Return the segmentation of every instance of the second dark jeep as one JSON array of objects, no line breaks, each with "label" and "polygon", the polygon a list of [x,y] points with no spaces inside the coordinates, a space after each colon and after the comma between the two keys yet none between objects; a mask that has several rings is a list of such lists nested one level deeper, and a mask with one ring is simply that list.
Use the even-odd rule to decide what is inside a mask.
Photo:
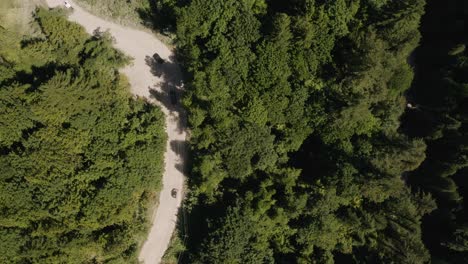
[{"label": "second dark jeep", "polygon": [[162,64],[166,61],[163,59],[162,59],[158,53],[154,53],[156,54],[153,54],[153,58],[158,64]]}]

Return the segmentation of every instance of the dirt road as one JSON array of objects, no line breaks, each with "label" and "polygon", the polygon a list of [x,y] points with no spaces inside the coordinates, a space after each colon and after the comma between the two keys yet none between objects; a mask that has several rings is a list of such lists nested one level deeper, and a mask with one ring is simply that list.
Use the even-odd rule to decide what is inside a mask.
[{"label": "dirt road", "polygon": [[[149,33],[125,27],[106,21],[87,12],[78,6],[72,1],[68,1],[73,5],[74,9],[68,19],[80,24],[90,33],[99,28],[103,31],[108,30],[115,39],[115,47],[134,58],[133,64],[121,70],[128,78],[131,85],[131,92],[135,95],[145,97],[159,105],[166,116],[166,131],[168,135],[167,148],[165,154],[165,171],[163,177],[163,187],[159,199],[159,206],[153,216],[151,230],[138,258],[146,264],[154,264],[159,263],[169,243],[176,224],[178,209],[181,203],[184,179],[183,166],[186,157],[185,140],[186,136],[185,129],[185,118],[180,105],[177,101],[183,88],[180,69],[174,59],[172,51],[161,42]],[[49,7],[64,6],[64,2],[60,0],[46,0]],[[160,64],[151,56],[156,52],[167,62]],[[173,188],[179,189],[179,194],[176,199],[170,195]]]}]

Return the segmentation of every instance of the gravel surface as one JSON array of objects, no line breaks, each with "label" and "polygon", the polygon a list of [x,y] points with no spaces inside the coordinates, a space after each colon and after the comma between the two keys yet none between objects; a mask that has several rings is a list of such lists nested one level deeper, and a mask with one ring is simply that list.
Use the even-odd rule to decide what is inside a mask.
[{"label": "gravel surface", "polygon": [[[155,264],[160,262],[163,255],[168,246],[177,221],[177,213],[183,197],[184,172],[184,161],[186,157],[186,146],[185,115],[180,105],[179,99],[182,92],[183,86],[180,69],[173,56],[173,52],[160,41],[149,33],[121,26],[90,14],[78,6],[72,1],[68,1],[73,6],[73,10],[69,17],[70,21],[76,22],[83,26],[89,33],[93,33],[97,28],[102,31],[108,30],[115,39],[115,47],[135,59],[132,64],[120,71],[127,76],[131,87],[131,92],[137,96],[144,97],[160,106],[166,117],[166,131],[168,135],[167,147],[164,158],[165,164],[165,171],[163,175],[163,185],[159,199],[159,205],[152,218],[152,226],[138,258],[146,264]],[[49,7],[64,6],[64,1],[58,0],[46,0]],[[152,56],[156,53],[166,62],[159,64]],[[178,194],[176,198],[171,197],[171,192],[174,188],[178,190]]]}]

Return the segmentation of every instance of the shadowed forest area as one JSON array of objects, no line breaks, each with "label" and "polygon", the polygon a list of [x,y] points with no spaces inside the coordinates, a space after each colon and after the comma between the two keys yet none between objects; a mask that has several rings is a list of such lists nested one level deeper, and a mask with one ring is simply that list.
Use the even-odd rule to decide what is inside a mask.
[{"label": "shadowed forest area", "polygon": [[409,96],[417,108],[407,112],[403,119],[403,130],[412,137],[423,138],[427,145],[426,158],[419,168],[409,174],[408,179],[411,186],[432,194],[437,204],[437,209],[423,219],[423,239],[431,253],[433,263],[468,263],[468,257],[468,187],[468,54],[466,50],[466,46],[468,39],[468,4],[464,1],[447,1],[443,3],[438,1],[429,1],[427,11],[422,20],[421,32],[423,36],[421,45],[416,52],[416,76],[413,88],[409,91]]},{"label": "shadowed forest area", "polygon": [[[467,10],[462,1],[443,2],[416,0],[389,1],[385,0],[298,0],[292,1],[260,0],[238,1],[195,0],[173,2],[167,5],[174,8],[178,55],[188,73],[187,94],[183,101],[189,113],[193,162],[188,182],[190,190],[185,204],[189,223],[186,250],[179,253],[184,263],[429,263],[465,263],[468,243],[463,195],[466,190],[466,106],[465,53]],[[185,239],[184,230],[180,230],[177,244]],[[417,78],[411,90],[415,73]]]},{"label": "shadowed forest area", "polygon": [[431,258],[421,238],[420,218],[434,209],[435,205],[428,192],[411,191],[401,178],[403,173],[417,168],[425,158],[426,144],[419,138],[412,139],[399,131],[399,119],[405,109],[405,92],[411,85],[413,70],[406,60],[421,40],[418,28],[425,4],[423,0],[389,1],[315,1],[301,0],[285,3],[281,1],[193,1],[178,10],[177,31],[179,50],[190,76],[185,104],[189,112],[189,122],[192,130],[193,166],[189,181],[191,190],[187,201],[190,217],[187,263],[423,263]]},{"label": "shadowed forest area", "polygon": [[41,31],[33,36],[19,34],[14,28],[0,28],[0,245],[0,263],[137,263],[138,250],[147,235],[150,201],[154,201],[160,187],[166,138],[163,113],[156,107],[141,99],[132,97],[126,77],[119,74],[118,70],[131,60],[112,48],[112,39],[106,32],[98,32],[93,36],[89,36],[82,27],[68,21],[62,11],[40,9],[36,12],[34,23]]}]

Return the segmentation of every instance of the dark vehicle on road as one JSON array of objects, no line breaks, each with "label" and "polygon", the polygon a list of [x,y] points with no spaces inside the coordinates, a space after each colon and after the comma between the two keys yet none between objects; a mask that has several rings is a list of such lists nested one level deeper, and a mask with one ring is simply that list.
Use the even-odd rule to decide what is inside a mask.
[{"label": "dark vehicle on road", "polygon": [[179,191],[175,188],[174,187],[171,191],[171,196],[174,198],[178,197],[177,196],[177,192]]},{"label": "dark vehicle on road", "polygon": [[170,90],[169,94],[170,100],[172,105],[176,105],[177,103],[177,95],[175,91],[174,90]]},{"label": "dark vehicle on road", "polygon": [[155,53],[154,55],[153,53],[153,58],[158,64],[162,64],[166,61],[165,60],[161,58],[159,54]]}]

